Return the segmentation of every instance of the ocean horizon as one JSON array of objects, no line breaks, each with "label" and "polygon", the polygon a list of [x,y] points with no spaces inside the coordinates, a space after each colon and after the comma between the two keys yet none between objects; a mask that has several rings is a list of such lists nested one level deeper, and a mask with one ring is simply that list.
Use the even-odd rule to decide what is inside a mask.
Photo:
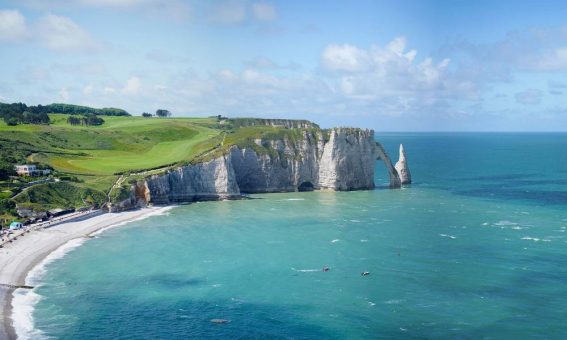
[{"label": "ocean horizon", "polygon": [[[37,288],[14,297],[15,328],[23,339],[130,338],[397,338],[566,337],[564,298],[562,293],[567,274],[564,268],[567,221],[567,160],[564,156],[567,140],[556,134],[430,133],[377,133],[377,138],[392,155],[400,142],[404,143],[414,183],[399,190],[387,190],[388,175],[381,162],[376,162],[376,190],[348,192],[314,192],[251,195],[251,200],[204,202],[174,207],[156,215],[99,233],[92,239],[75,241],[55,253],[28,277]],[[223,319],[226,323],[213,323],[212,319]]]}]

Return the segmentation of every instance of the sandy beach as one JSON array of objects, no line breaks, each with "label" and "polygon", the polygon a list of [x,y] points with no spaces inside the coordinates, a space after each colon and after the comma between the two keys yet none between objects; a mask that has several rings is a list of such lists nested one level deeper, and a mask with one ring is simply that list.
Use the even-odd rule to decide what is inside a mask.
[{"label": "sandy beach", "polygon": [[0,249],[0,339],[16,339],[11,318],[12,310],[12,294],[16,287],[26,285],[26,278],[29,272],[48,255],[72,239],[87,237],[92,233],[101,229],[128,222],[158,213],[165,208],[148,208],[132,211],[117,213],[107,213],[84,220],[59,224],[50,228],[34,230],[21,236],[16,240]]}]

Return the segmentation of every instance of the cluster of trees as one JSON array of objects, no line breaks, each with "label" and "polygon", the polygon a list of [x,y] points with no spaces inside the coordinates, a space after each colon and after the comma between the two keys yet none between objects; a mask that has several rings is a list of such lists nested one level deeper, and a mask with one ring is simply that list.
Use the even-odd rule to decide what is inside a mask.
[{"label": "cluster of trees", "polygon": [[[170,117],[172,114],[169,110],[161,109],[157,109],[155,115],[157,117],[163,118],[167,117]],[[143,117],[148,118],[153,117],[153,115],[151,113],[145,112],[141,114]]]},{"label": "cluster of trees", "polygon": [[50,119],[46,112],[43,111],[43,107],[39,106],[28,106],[22,103],[16,103],[8,104],[0,103],[0,117],[4,120],[7,125],[13,126],[24,123],[27,124],[50,124]]},{"label": "cluster of trees", "polygon": [[92,114],[96,115],[117,116],[131,116],[128,112],[122,109],[114,108],[104,108],[100,109],[83,106],[67,104],[55,103],[43,107],[50,113],[58,113],[76,115],[81,115]]},{"label": "cluster of trees", "polygon": [[[85,115],[85,117],[89,117],[97,115],[114,116],[131,116],[128,112],[122,109],[114,108],[104,108],[100,109],[83,106],[67,104],[62,104],[58,103],[46,105],[28,106],[23,103],[14,103],[10,104],[0,103],[0,116],[8,125],[13,126],[19,124],[50,124],[50,119],[47,113],[55,113],[75,115]],[[99,125],[104,123],[93,118],[89,118],[89,122],[94,123],[89,125]]]},{"label": "cluster of trees", "polygon": [[72,116],[68,117],[67,122],[72,125],[81,125],[92,126],[92,125],[96,126],[101,125],[105,122],[102,118],[98,117],[94,114],[86,114],[85,116],[81,117]]},{"label": "cluster of trees", "polygon": [[171,116],[171,112],[167,110],[163,109],[159,109],[157,110],[156,111],[156,116],[159,117],[169,117]]}]

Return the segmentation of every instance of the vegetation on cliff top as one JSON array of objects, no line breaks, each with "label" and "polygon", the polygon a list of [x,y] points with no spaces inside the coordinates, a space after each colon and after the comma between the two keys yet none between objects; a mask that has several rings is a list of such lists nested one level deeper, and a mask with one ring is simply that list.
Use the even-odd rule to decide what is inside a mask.
[{"label": "vegetation on cliff top", "polygon": [[[109,192],[119,177],[133,179],[139,179],[175,166],[212,159],[226,152],[233,145],[252,148],[260,153],[274,153],[269,147],[255,143],[256,139],[267,140],[287,139],[293,143],[306,132],[312,134],[321,131],[316,124],[305,121],[293,121],[277,120],[278,127],[270,126],[271,121],[258,119],[227,119],[221,116],[205,118],[181,118],[151,119],[129,116],[125,111],[117,109],[92,109],[97,110],[110,110],[104,119],[104,124],[96,126],[72,125],[68,123],[70,114],[52,113],[48,115],[49,125],[21,124],[12,126],[0,121],[0,170],[6,168],[4,179],[0,179],[0,223],[3,215],[7,221],[13,213],[13,203],[35,209],[64,208],[103,204],[107,197],[117,201],[123,197],[129,181],[125,179],[115,192]],[[22,181],[7,177],[14,174],[11,169],[16,164],[37,163],[53,169],[52,179],[57,178],[61,181],[33,185],[25,184],[35,179]],[[74,114],[92,114],[87,107],[62,104],[44,106]],[[305,129],[284,128],[284,123],[290,126],[309,126]]]}]

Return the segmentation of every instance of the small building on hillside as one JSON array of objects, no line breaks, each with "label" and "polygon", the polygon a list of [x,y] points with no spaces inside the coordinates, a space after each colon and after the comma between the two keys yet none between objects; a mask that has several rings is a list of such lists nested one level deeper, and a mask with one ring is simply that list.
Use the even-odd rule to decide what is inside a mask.
[{"label": "small building on hillside", "polygon": [[42,169],[37,169],[36,165],[16,165],[15,167],[16,173],[20,176],[27,176],[31,177],[36,176],[47,175],[51,173],[51,170],[47,169],[41,170]]}]

